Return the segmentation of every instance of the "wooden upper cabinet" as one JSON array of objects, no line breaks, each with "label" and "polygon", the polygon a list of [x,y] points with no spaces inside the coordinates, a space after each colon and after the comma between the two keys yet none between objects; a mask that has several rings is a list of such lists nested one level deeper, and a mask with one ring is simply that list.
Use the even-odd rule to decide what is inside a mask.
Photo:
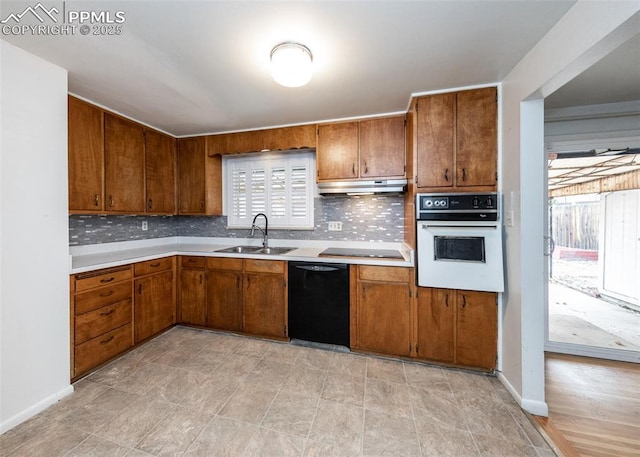
[{"label": "wooden upper cabinet", "polygon": [[157,214],[175,214],[176,210],[176,168],[175,141],[172,137],[150,130],[145,130],[146,184],[146,212]]},{"label": "wooden upper cabinet", "polygon": [[177,140],[178,184],[178,214],[222,215],[222,160],[220,155],[210,153],[210,146],[214,143],[213,136],[204,137],[181,138]]},{"label": "wooden upper cabinet", "polygon": [[317,177],[318,181],[329,180],[354,179],[358,178],[359,172],[358,168],[359,164],[358,155],[358,122],[342,122],[344,123],[322,124],[317,126],[317,148],[316,155]]},{"label": "wooden upper cabinet", "polygon": [[391,177],[405,177],[405,121],[404,116],[359,121],[359,161],[360,177],[364,178]]},{"label": "wooden upper cabinet", "polygon": [[416,186],[421,187],[452,187],[454,182],[454,127],[455,93],[447,93],[421,98],[417,101],[416,126],[416,151],[417,155]]},{"label": "wooden upper cabinet", "polygon": [[312,148],[316,146],[316,133],[314,124],[286,127],[244,132],[214,135],[211,136],[211,142],[207,152],[211,155],[220,154],[231,154],[251,152],[256,152],[266,150],[272,151],[305,148]]},{"label": "wooden upper cabinet", "polygon": [[406,151],[405,144],[405,116],[396,117],[378,118],[359,121],[318,125],[316,158],[317,162],[317,181],[389,178],[405,178]]},{"label": "wooden upper cabinet", "polygon": [[418,98],[415,104],[415,185],[418,190],[446,188],[463,191],[470,187],[492,190],[497,184],[497,92],[495,87],[434,95]]},{"label": "wooden upper cabinet", "polygon": [[73,97],[68,96],[68,160],[69,212],[100,212],[104,211],[104,188],[103,184],[104,166],[103,113],[100,109]]},{"label": "wooden upper cabinet", "polygon": [[145,163],[144,129],[139,125],[121,118],[105,113],[105,180],[106,210],[117,212],[144,212],[145,206],[145,183],[144,179]]},{"label": "wooden upper cabinet", "polygon": [[195,137],[193,138],[181,138],[177,140],[178,184],[178,199],[179,203],[178,210],[178,214],[206,214],[205,189],[205,137]]},{"label": "wooden upper cabinet", "polygon": [[460,92],[457,94],[456,123],[456,182],[458,186],[487,186],[496,185],[497,175],[497,91],[495,87]]},{"label": "wooden upper cabinet", "polygon": [[262,149],[271,151],[304,148],[314,148],[316,145],[316,128],[314,124],[277,128],[261,131],[263,140]]}]

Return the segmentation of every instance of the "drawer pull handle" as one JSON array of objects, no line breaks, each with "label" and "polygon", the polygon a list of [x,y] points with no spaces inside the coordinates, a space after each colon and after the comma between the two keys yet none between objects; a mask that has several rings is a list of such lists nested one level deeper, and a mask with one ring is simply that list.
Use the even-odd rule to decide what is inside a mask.
[{"label": "drawer pull handle", "polygon": [[104,284],[105,283],[109,283],[115,280],[115,278],[113,277],[111,277],[107,279],[102,279],[100,282]]},{"label": "drawer pull handle", "polygon": [[151,267],[156,268],[160,266],[160,262],[152,264],[150,264]]},{"label": "drawer pull handle", "polygon": [[114,313],[114,309],[112,309],[109,311],[100,313],[100,316],[106,316],[110,315]]},{"label": "drawer pull handle", "polygon": [[96,194],[94,196],[94,202],[95,206],[99,206],[99,196],[100,195]]},{"label": "drawer pull handle", "polygon": [[447,183],[449,180],[449,169],[447,168],[445,169],[444,178]]},{"label": "drawer pull handle", "polygon": [[101,293],[100,296],[103,297],[107,297],[111,296],[114,292],[113,290],[110,290],[105,293]]},{"label": "drawer pull handle", "polygon": [[114,339],[114,335],[111,335],[110,337],[106,339],[101,341],[100,344],[106,344],[110,342]]}]

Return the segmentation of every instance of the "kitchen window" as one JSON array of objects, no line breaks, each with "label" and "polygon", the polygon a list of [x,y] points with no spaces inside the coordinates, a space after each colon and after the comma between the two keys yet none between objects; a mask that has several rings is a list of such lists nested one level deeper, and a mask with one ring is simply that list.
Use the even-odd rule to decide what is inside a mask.
[{"label": "kitchen window", "polygon": [[313,229],[314,225],[313,215],[314,177],[315,163],[313,153],[270,154],[231,156],[224,157],[225,174],[225,212],[228,217],[228,228],[250,228],[254,216],[259,213],[265,213],[269,220],[269,227],[284,229]]}]

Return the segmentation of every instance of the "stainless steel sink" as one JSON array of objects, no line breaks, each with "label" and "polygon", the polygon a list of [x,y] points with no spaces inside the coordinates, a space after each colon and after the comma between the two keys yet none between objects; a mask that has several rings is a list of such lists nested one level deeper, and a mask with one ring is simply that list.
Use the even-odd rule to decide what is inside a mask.
[{"label": "stainless steel sink", "polygon": [[296,248],[286,247],[268,247],[266,248],[262,248],[256,251],[254,251],[254,253],[259,254],[266,254],[275,255],[284,254],[291,251],[295,249]]},{"label": "stainless steel sink", "polygon": [[295,249],[290,247],[269,247],[265,248],[257,246],[247,246],[241,245],[217,250],[214,252],[227,253],[234,253],[255,254],[278,255],[286,253],[291,251]]},{"label": "stainless steel sink", "polygon": [[215,252],[228,253],[254,253],[259,250],[263,249],[265,249],[259,246],[245,246],[239,245],[241,246],[233,246],[233,247],[216,250]]}]

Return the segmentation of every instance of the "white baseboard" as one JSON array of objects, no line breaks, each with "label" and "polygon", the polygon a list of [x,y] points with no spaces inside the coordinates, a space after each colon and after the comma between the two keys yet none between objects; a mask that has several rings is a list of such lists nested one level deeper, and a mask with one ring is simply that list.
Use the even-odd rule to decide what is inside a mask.
[{"label": "white baseboard", "polygon": [[0,423],[0,434],[2,434],[46,409],[60,400],[74,392],[74,387],[71,385],[68,386],[56,393],[42,400],[19,413],[8,419]]},{"label": "white baseboard", "polygon": [[548,417],[548,404],[545,402],[523,398],[521,396],[505,376],[500,372],[498,374],[498,378],[508,391],[514,398],[521,407],[522,409],[531,414],[539,416]]}]

